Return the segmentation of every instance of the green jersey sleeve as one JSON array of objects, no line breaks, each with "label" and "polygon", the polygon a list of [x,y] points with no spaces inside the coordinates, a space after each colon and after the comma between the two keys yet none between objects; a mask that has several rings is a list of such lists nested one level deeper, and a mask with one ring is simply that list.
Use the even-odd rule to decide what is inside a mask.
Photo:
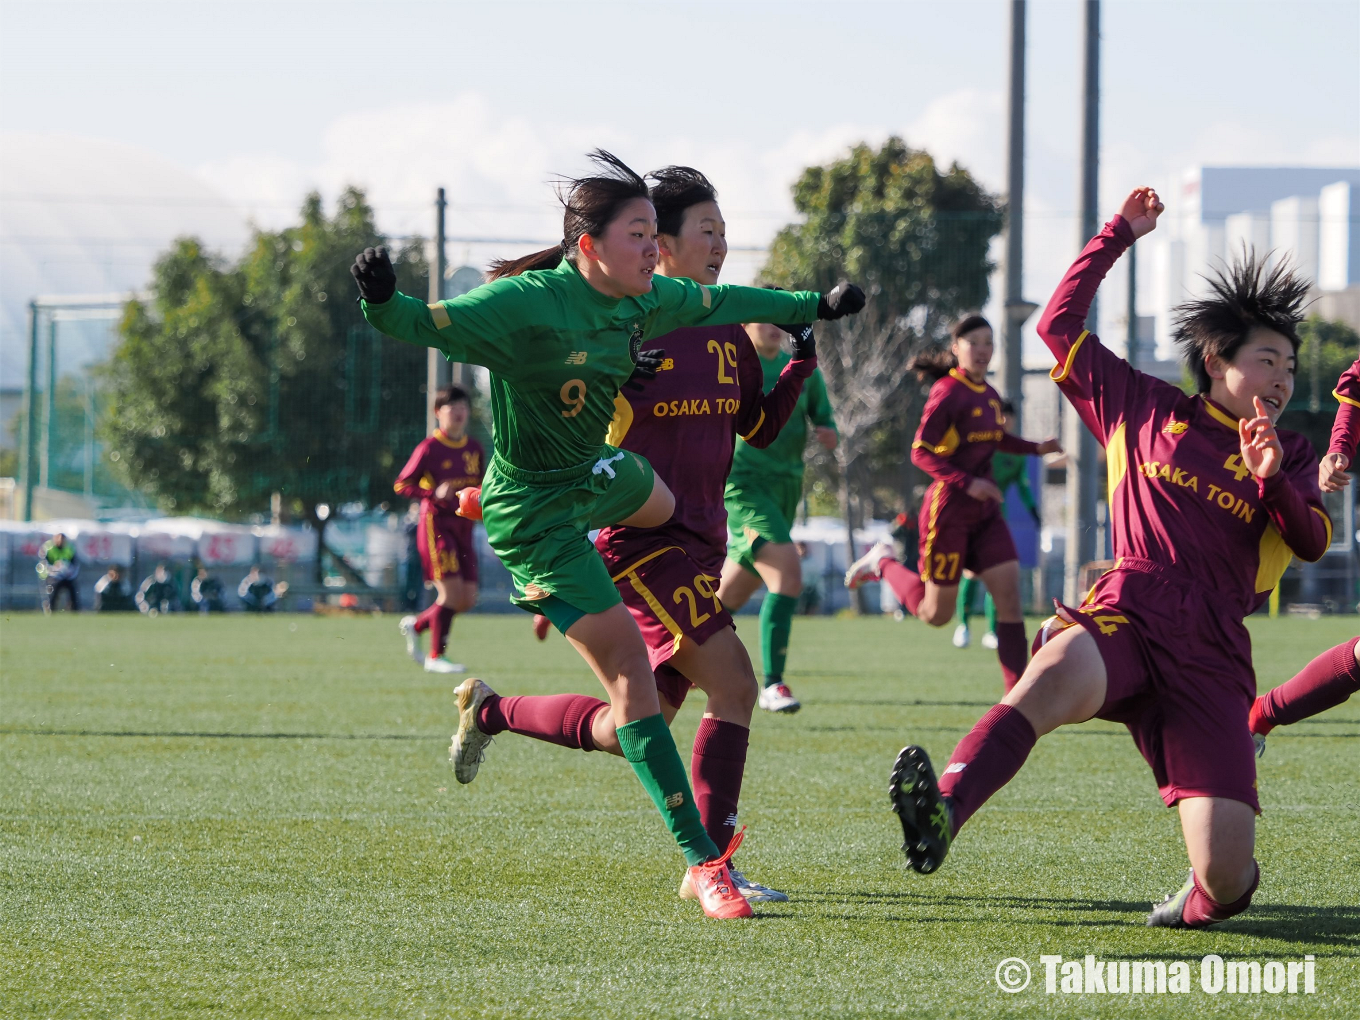
[{"label": "green jersey sleeve", "polygon": [[837,429],[832,408],[828,397],[824,377],[818,368],[805,384],[804,391],[807,397],[806,411],[809,419],[816,426]]},{"label": "green jersey sleeve", "polygon": [[649,317],[647,334],[649,338],[665,334],[679,328],[704,325],[723,325],[756,322],[796,324],[815,321],[820,295],[814,291],[784,291],[732,285],[702,285],[688,279],[656,276],[653,281],[655,308]]},{"label": "green jersey sleeve", "polygon": [[453,361],[479,365],[498,372],[508,371],[515,364],[514,345],[510,341],[544,315],[541,306],[552,296],[530,278],[510,277],[481,286],[459,297],[431,304],[401,293],[379,306],[362,302],[364,315],[371,325],[386,335],[405,342],[438,349]]}]

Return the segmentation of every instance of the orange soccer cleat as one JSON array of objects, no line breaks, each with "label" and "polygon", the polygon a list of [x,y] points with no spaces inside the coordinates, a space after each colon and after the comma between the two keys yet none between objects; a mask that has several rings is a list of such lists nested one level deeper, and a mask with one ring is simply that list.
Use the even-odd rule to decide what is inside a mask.
[{"label": "orange soccer cleat", "polygon": [[457,491],[456,496],[458,505],[456,511],[457,515],[473,520],[482,520],[482,512],[480,500],[481,492],[481,487],[466,487]]},{"label": "orange soccer cleat", "polygon": [[688,876],[693,890],[699,900],[704,911],[710,917],[726,919],[752,917],[754,913],[750,905],[737,887],[728,865],[729,860],[744,839],[745,827],[735,833],[725,853],[715,860],[689,867]]},{"label": "orange soccer cleat", "polygon": [[548,635],[551,624],[550,620],[544,615],[538,614],[533,617],[533,630],[536,638],[540,641],[545,641]]}]

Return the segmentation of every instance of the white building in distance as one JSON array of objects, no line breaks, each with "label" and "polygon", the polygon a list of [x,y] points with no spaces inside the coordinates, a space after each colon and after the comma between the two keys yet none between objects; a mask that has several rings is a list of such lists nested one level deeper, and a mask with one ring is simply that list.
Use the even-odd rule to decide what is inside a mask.
[{"label": "white building in distance", "polygon": [[1360,167],[1338,168],[1200,166],[1186,171],[1179,196],[1167,196],[1169,231],[1154,244],[1152,312],[1157,359],[1174,359],[1171,337],[1172,310],[1178,303],[1205,292],[1203,276],[1253,248],[1260,255],[1270,251],[1272,260],[1287,258],[1314,284],[1316,301],[1312,310],[1360,329]]}]

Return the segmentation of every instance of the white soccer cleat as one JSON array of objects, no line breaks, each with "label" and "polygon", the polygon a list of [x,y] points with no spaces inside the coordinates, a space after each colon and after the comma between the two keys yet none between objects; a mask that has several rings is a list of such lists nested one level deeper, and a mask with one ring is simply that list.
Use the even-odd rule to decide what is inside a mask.
[{"label": "white soccer cleat", "polygon": [[455,674],[465,672],[466,668],[463,664],[455,663],[444,657],[424,657],[424,668],[426,672],[440,674]]},{"label": "white soccer cleat", "polygon": [[484,701],[496,692],[478,678],[469,678],[456,688],[455,693],[459,716],[458,730],[453,736],[450,748],[450,760],[454,766],[455,776],[459,783],[466,784],[472,782],[485,755],[485,748],[493,738],[479,730],[476,720],[480,707]]},{"label": "white soccer cleat", "polygon": [[962,649],[969,647],[971,640],[971,635],[969,626],[965,623],[960,623],[955,630],[952,639],[952,643],[955,648]]},{"label": "white soccer cleat", "polygon": [[420,651],[418,635],[415,629],[416,615],[405,615],[399,622],[399,630],[405,641],[408,655],[418,664],[422,662],[424,658]]},{"label": "white soccer cleat", "polygon": [[[748,879],[737,869],[729,867],[729,872],[734,886],[749,903],[762,902],[786,902],[790,899],[787,894],[764,886]],[[687,870],[679,887],[678,894],[681,899],[694,900],[699,898],[694,888]]]},{"label": "white soccer cleat", "polygon": [[879,566],[882,560],[895,558],[894,549],[889,543],[879,541],[866,553],[852,564],[845,574],[845,586],[853,591],[862,585],[880,577]]},{"label": "white soccer cleat", "polygon": [[996,650],[999,644],[997,636],[994,632],[987,631],[980,640],[981,647],[991,650]]},{"label": "white soccer cleat", "polygon": [[767,711],[778,713],[795,713],[801,708],[801,704],[793,695],[789,687],[784,682],[761,688],[758,701],[759,707]]}]

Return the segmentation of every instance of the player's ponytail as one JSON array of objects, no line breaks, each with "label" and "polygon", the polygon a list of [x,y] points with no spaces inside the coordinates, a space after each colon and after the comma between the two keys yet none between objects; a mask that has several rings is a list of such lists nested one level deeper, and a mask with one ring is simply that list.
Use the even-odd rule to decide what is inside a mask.
[{"label": "player's ponytail", "polygon": [[582,236],[600,237],[628,202],[638,198],[650,199],[646,180],[606,150],[597,149],[587,155],[601,172],[584,178],[562,178],[557,185],[558,196],[564,207],[563,239],[560,244],[516,259],[495,260],[491,265],[487,277],[489,281],[521,274],[528,271],[556,268],[564,258],[574,260]]},{"label": "player's ponytail", "polygon": [[942,346],[933,346],[918,353],[907,366],[923,382],[934,382],[948,375],[951,370],[958,365],[957,359],[950,349]]}]

